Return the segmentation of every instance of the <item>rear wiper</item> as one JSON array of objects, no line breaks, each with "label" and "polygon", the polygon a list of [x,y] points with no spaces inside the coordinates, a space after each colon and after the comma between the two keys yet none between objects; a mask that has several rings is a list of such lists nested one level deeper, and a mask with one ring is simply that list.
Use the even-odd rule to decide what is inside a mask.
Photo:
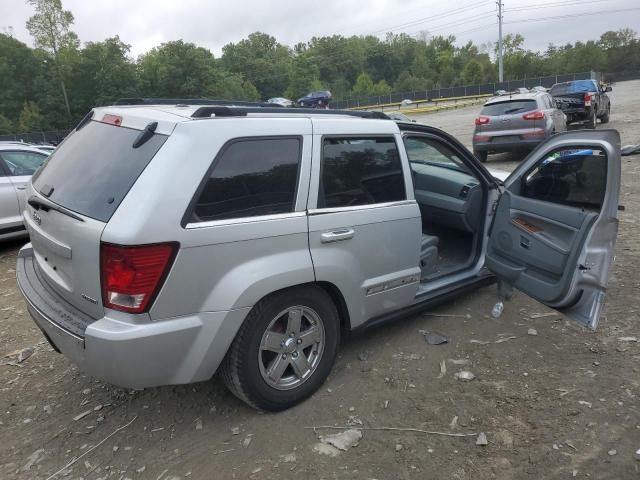
[{"label": "rear wiper", "polygon": [[510,109],[505,111],[504,114],[508,114],[517,112],[518,111],[522,110],[522,108],[516,108],[514,109]]},{"label": "rear wiper", "polygon": [[155,131],[158,125],[158,122],[150,122],[141,132],[135,140],[132,146],[134,149],[139,147],[145,144],[148,140],[152,138]]},{"label": "rear wiper", "polygon": [[40,210],[41,209],[46,212],[50,210],[53,210],[79,221],[84,222],[83,218],[68,210],[52,202],[52,201],[34,196],[32,196],[28,199],[27,203],[36,210]]}]

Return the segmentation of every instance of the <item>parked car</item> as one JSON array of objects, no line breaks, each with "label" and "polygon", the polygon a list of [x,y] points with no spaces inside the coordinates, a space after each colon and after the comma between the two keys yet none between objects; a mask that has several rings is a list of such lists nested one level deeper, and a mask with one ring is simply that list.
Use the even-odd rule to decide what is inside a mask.
[{"label": "parked car", "polygon": [[459,141],[435,127],[381,119],[379,112],[327,111],[295,108],[276,112],[258,107],[190,106],[157,106],[152,99],[144,105],[96,108],[63,142],[29,184],[24,219],[33,242],[20,250],[16,278],[31,315],[52,345],[88,373],[114,384],[135,388],[205,381],[219,369],[226,384],[236,396],[261,410],[278,411],[297,404],[318,389],[332,369],[342,332],[361,330],[423,310],[499,278],[503,295],[514,287],[583,324],[595,328],[603,304],[616,235],[621,160],[619,134],[614,130],[567,132],[547,139],[502,183],[497,181]]},{"label": "parked car", "polygon": [[315,108],[321,108],[325,109],[329,108],[331,100],[331,92],[327,91],[315,91],[317,92],[312,92],[303,97],[297,100],[298,107]]},{"label": "parked car", "polygon": [[613,91],[610,86],[602,87],[594,80],[577,80],[553,85],[550,92],[558,108],[562,110],[567,117],[567,124],[578,122],[583,122],[590,128],[596,129],[597,118],[604,124],[609,123],[611,108],[611,104],[607,92]]},{"label": "parked car", "polygon": [[275,97],[267,100],[267,103],[273,104],[288,108],[293,107],[295,106],[294,102],[286,98],[282,97]]},{"label": "parked car", "polygon": [[409,117],[405,114],[399,111],[389,111],[384,113],[391,119],[396,121],[409,122],[416,122],[416,120]]},{"label": "parked car", "polygon": [[36,148],[17,143],[0,143],[0,241],[23,236],[27,234],[23,221],[22,212],[25,207],[25,196],[26,186],[31,176],[41,165],[47,157],[48,153]]},{"label": "parked car", "polygon": [[482,162],[486,162],[489,153],[523,150],[530,150],[553,135],[566,130],[566,119],[564,114],[554,106],[551,96],[544,92],[535,92],[507,94],[492,98],[484,104],[479,115],[475,120],[475,128],[473,136],[473,150],[475,154]]}]

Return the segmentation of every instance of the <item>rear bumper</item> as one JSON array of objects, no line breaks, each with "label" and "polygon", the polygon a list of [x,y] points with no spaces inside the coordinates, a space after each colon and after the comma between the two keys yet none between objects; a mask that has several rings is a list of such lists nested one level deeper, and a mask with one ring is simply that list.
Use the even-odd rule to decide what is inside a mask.
[{"label": "rear bumper", "polygon": [[503,142],[497,143],[490,141],[473,141],[473,150],[480,152],[504,152],[522,150],[531,150],[548,138],[546,135],[534,138],[509,142]]},{"label": "rear bumper", "polygon": [[214,374],[250,307],[237,310],[221,312],[207,312],[181,317],[156,321],[108,310],[104,317],[95,320],[83,314],[55,294],[43,281],[34,262],[32,244],[28,244],[20,250],[16,269],[18,285],[27,303],[29,311],[34,321],[54,347],[84,371],[107,382],[127,388],[142,388],[164,385],[190,383],[209,379]]}]

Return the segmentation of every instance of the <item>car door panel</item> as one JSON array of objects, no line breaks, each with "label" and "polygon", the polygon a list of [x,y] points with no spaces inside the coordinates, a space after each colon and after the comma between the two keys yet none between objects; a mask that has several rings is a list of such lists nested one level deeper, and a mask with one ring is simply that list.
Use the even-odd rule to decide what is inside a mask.
[{"label": "car door panel", "polygon": [[[352,124],[314,119],[314,135],[308,218],[309,226],[309,245],[317,282],[333,283],[346,299],[352,329],[370,319],[409,305],[413,302],[419,286],[420,274],[421,217],[419,207],[413,197],[410,170],[400,135],[395,124],[379,123],[370,126],[387,130],[354,136]],[[390,194],[399,190],[403,190],[401,195]]]},{"label": "car door panel", "polygon": [[0,238],[5,235],[13,234],[18,227],[22,227],[22,219],[20,212],[17,196],[13,185],[9,177],[4,175],[1,164],[0,167]]},{"label": "car door panel", "polygon": [[493,230],[498,234],[491,236],[489,248],[491,253],[487,259],[487,266],[496,272],[499,270],[513,279],[515,288],[535,292],[535,298],[543,302],[553,302],[562,299],[569,285],[566,280],[573,272],[565,267],[578,255],[586,234],[597,217],[597,213],[580,211],[574,208],[518,197],[506,191],[500,199]]},{"label": "car door panel", "polygon": [[526,158],[505,182],[506,189],[498,201],[487,251],[487,267],[505,282],[553,308],[559,309],[580,323],[595,328],[603,305],[617,231],[617,208],[620,184],[620,137],[616,130],[570,132],[557,135],[540,146]]}]

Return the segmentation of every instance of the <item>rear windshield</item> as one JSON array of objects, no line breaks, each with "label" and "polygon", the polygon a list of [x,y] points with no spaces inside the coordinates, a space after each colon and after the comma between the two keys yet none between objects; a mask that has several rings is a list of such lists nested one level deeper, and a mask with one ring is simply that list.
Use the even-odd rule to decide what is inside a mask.
[{"label": "rear windshield", "polygon": [[535,110],[537,109],[537,104],[535,100],[531,99],[532,100],[509,100],[490,104],[483,107],[480,113],[481,115],[492,116],[496,116],[514,114]]},{"label": "rear windshield", "polygon": [[78,131],[73,132],[48,159],[44,166],[33,179],[34,188],[42,193],[54,189],[48,198],[55,203],[80,214],[105,222],[109,220],[141,173],[167,139],[166,135],[155,134],[147,141],[137,148],[133,148],[134,142],[142,131],[91,121]]},{"label": "rear windshield", "polygon": [[596,91],[596,86],[592,80],[584,80],[580,81],[576,81],[559,84],[554,85],[551,89],[550,92],[552,96],[565,95],[575,93],[581,93],[585,92]]}]

